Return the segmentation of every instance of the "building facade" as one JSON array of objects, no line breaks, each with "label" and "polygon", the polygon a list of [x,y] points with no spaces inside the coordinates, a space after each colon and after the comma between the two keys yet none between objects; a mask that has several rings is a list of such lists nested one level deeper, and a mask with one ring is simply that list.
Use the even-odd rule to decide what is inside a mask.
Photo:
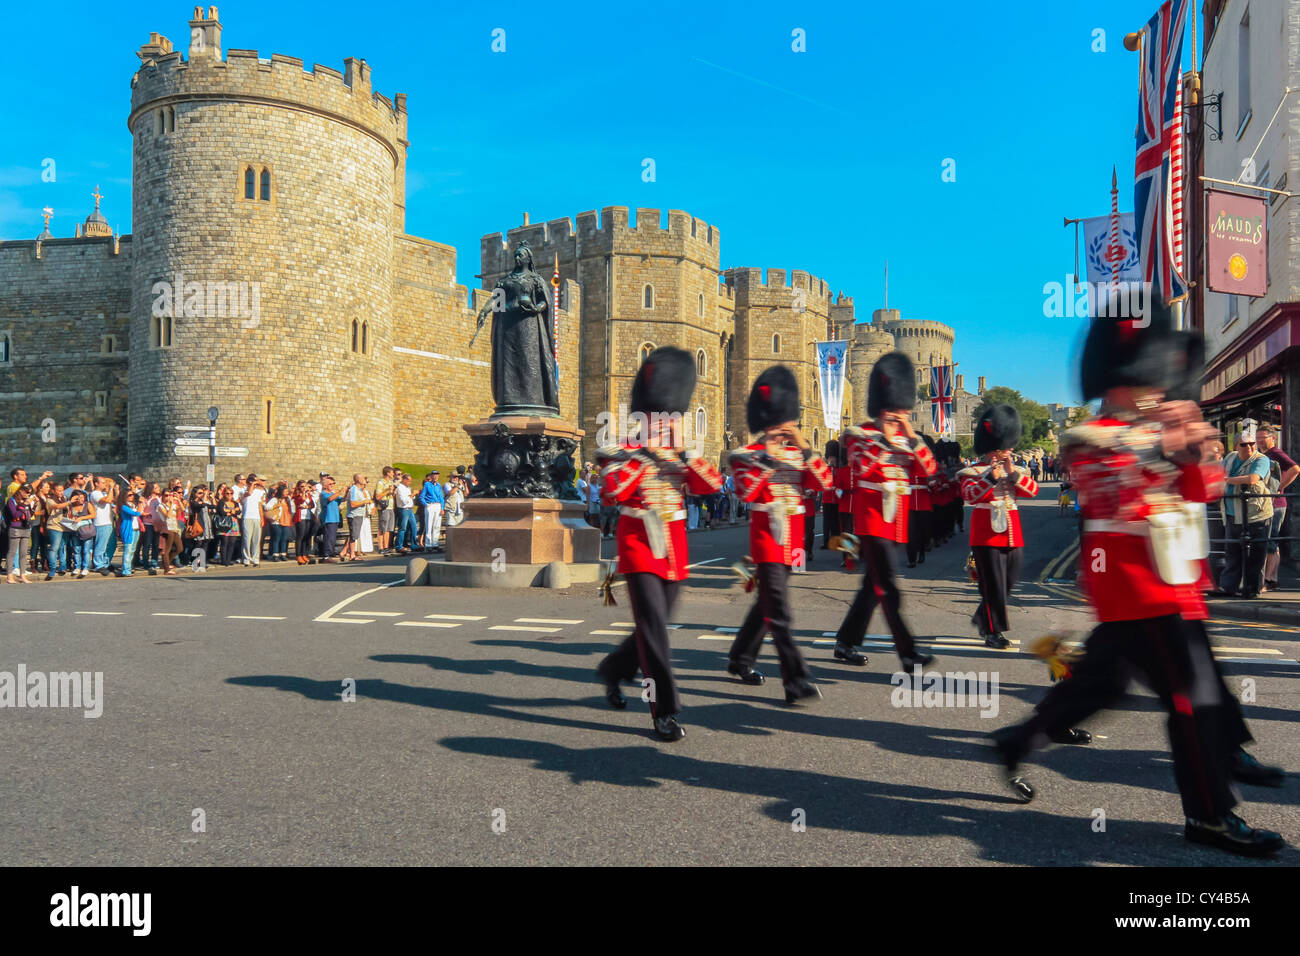
[{"label": "building facade", "polygon": [[1258,298],[1221,294],[1207,289],[1202,244],[1193,244],[1194,323],[1204,331],[1208,367],[1200,395],[1207,418],[1231,436],[1244,416],[1282,424],[1285,448],[1300,446],[1300,206],[1276,191],[1296,190],[1300,174],[1300,4],[1253,0],[1246,2],[1207,1],[1204,5],[1204,33],[1201,102],[1220,96],[1219,109],[1194,114],[1188,127],[1203,175],[1235,184],[1197,186],[1193,235],[1200,236],[1217,211],[1205,206],[1204,189],[1219,189],[1267,199],[1268,253],[1268,293]]}]

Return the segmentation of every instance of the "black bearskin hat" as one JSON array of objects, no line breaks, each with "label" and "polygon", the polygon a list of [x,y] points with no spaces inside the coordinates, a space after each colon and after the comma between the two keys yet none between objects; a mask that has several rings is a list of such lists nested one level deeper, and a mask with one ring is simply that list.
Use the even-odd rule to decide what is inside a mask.
[{"label": "black bearskin hat", "polygon": [[798,421],[801,409],[798,385],[793,372],[784,365],[768,367],[756,380],[748,398],[746,407],[747,423],[750,431],[756,433],[785,422]]},{"label": "black bearskin hat", "polygon": [[696,359],[689,353],[676,347],[660,347],[651,352],[642,362],[632,386],[630,404],[630,412],[643,414],[664,413],[686,415],[696,382]]},{"label": "black bearskin hat", "polygon": [[1003,404],[988,408],[979,418],[975,427],[973,439],[974,450],[977,455],[983,455],[993,451],[1013,449],[1020,440],[1022,432],[1022,423],[1017,409],[1011,405]]},{"label": "black bearskin hat", "polygon": [[922,433],[922,438],[932,455],[937,457],[939,445],[932,437],[927,434]]},{"label": "black bearskin hat", "polygon": [[840,453],[840,446],[838,440],[832,439],[826,443],[824,451],[824,460],[829,462],[833,459],[838,461]]},{"label": "black bearskin hat", "polygon": [[1204,345],[1198,333],[1174,330],[1170,307],[1157,297],[1147,301],[1143,317],[1136,319],[1125,316],[1126,308],[1121,300],[1110,299],[1092,320],[1083,347],[1080,366],[1082,392],[1085,401],[1100,398],[1107,390],[1118,387],[1148,387],[1161,390],[1170,398],[1196,398],[1204,360]]},{"label": "black bearskin hat", "polygon": [[906,354],[896,351],[883,356],[875,363],[870,375],[867,392],[867,413],[869,418],[877,419],[883,411],[911,410],[917,402],[917,387],[914,366]]}]

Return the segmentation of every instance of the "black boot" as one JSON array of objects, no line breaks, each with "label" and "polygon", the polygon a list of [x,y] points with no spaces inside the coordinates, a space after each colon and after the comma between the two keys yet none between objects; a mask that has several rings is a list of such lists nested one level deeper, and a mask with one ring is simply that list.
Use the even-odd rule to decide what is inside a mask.
[{"label": "black boot", "polygon": [[1068,728],[1048,735],[1052,742],[1060,744],[1072,744],[1083,745],[1090,744],[1092,740],[1092,736],[1088,731],[1077,728]]},{"label": "black boot", "polygon": [[610,678],[598,667],[597,674],[605,688],[605,698],[612,709],[622,710],[626,709],[627,701],[621,692],[620,681],[616,678]]},{"label": "black boot", "polygon": [[728,673],[738,676],[743,683],[750,685],[762,685],[765,681],[764,675],[754,669],[751,665],[741,663],[729,662],[727,669]]},{"label": "black boot", "polygon": [[674,742],[683,739],[685,735],[684,729],[679,725],[673,716],[655,717],[653,724],[653,731],[656,737],[666,742]]},{"label": "black boot", "polygon": [[919,653],[913,653],[912,655],[904,656],[900,655],[900,660],[905,670],[910,670],[916,667],[926,667],[933,663],[935,659],[934,655]]},{"label": "black boot", "polygon": [[823,698],[820,690],[813,684],[805,679],[797,679],[784,684],[786,704],[795,705]]},{"label": "black boot", "polygon": [[844,644],[837,643],[834,649],[833,656],[835,660],[857,666],[865,666],[868,660],[866,655],[862,654],[852,647]]},{"label": "black boot", "polygon": [[1233,756],[1231,772],[1234,780],[1251,785],[1271,787],[1282,787],[1285,775],[1281,768],[1262,764],[1243,748],[1238,748]]},{"label": "black boot", "polygon": [[1005,649],[1010,646],[1010,641],[1000,634],[985,635],[985,646],[994,649]]},{"label": "black boot", "polygon": [[1032,787],[1018,771],[1018,764],[1025,751],[1023,741],[1015,725],[999,729],[990,735],[1000,760],[1005,768],[1008,785],[1019,802],[1028,803],[1034,798],[1035,792]]},{"label": "black boot", "polygon": [[1229,812],[1219,819],[1212,821],[1200,821],[1186,817],[1185,838],[1189,841],[1248,856],[1259,856],[1279,851],[1286,845],[1281,835],[1275,832],[1252,828],[1236,814]]}]

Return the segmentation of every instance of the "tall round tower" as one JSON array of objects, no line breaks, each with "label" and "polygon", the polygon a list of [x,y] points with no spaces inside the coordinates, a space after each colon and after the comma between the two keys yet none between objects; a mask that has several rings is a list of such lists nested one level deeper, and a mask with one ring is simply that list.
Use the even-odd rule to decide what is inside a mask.
[{"label": "tall round tower", "polygon": [[849,361],[849,381],[851,385],[854,404],[851,424],[858,424],[866,418],[867,386],[872,369],[879,358],[895,349],[894,336],[876,325],[860,324],[854,330]]},{"label": "tall round tower", "polygon": [[248,458],[218,462],[218,479],[249,469],[276,477],[314,475],[321,466],[341,477],[357,470],[371,472],[392,454],[393,233],[402,230],[406,123],[404,96],[395,105],[372,91],[366,62],[346,59],[344,73],[317,64],[308,74],[299,59],[277,55],[263,62],[255,51],[231,50],[223,60],[217,8],[193,10],[188,61],[158,33],[138,52],[143,64],[133,79],[129,127],[133,140],[133,262],[130,340],[129,455],[131,466],[152,474],[201,472],[202,458],[176,457],[174,425],[204,424],[209,406],[219,407],[219,444],[248,447]]}]

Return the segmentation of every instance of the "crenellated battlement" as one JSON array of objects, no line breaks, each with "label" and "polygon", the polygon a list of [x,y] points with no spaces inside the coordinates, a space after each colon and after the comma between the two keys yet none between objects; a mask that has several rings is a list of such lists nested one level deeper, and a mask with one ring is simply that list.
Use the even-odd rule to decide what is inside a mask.
[{"label": "crenellated battlement", "polygon": [[120,237],[104,236],[0,241],[0,274],[13,275],[13,271],[28,263],[39,262],[53,267],[92,257],[113,259],[122,256],[129,258],[131,246],[131,236]]},{"label": "crenellated battlement", "polygon": [[810,313],[821,315],[829,313],[831,305],[830,288],[826,281],[804,270],[788,270],[776,268],[738,267],[723,271],[727,286],[734,290],[737,306],[742,308],[749,306],[794,307],[798,289],[805,294],[804,308]]},{"label": "crenellated battlement", "polygon": [[[182,104],[245,99],[270,105],[281,102],[361,127],[385,142],[397,157],[407,138],[406,96],[399,93],[393,101],[372,89],[369,65],[362,59],[346,58],[343,71],[317,64],[306,72],[302,58],[276,53],[264,60],[256,50],[230,49],[223,60],[220,49],[192,45],[188,61],[165,37],[155,33],[137,53],[143,63],[132,79],[132,98],[128,126],[135,133],[139,116],[153,108]],[[210,23],[202,19],[191,21],[191,26]]]},{"label": "crenellated battlement", "polygon": [[897,337],[926,338],[936,337],[950,341],[955,340],[955,332],[949,325],[933,320],[925,320],[899,319],[885,322],[885,328]]},{"label": "crenellated battlement", "polygon": [[557,255],[562,265],[580,258],[608,255],[672,256],[694,260],[716,269],[719,263],[720,233],[715,227],[681,210],[668,210],[666,225],[661,209],[636,208],[634,222],[629,207],[609,206],[598,212],[591,210],[578,213],[575,221],[567,217],[517,226],[504,233],[496,232],[481,238],[481,258],[484,275],[499,273],[512,267],[513,250],[518,243],[527,240],[539,269],[543,261],[552,262]]}]

